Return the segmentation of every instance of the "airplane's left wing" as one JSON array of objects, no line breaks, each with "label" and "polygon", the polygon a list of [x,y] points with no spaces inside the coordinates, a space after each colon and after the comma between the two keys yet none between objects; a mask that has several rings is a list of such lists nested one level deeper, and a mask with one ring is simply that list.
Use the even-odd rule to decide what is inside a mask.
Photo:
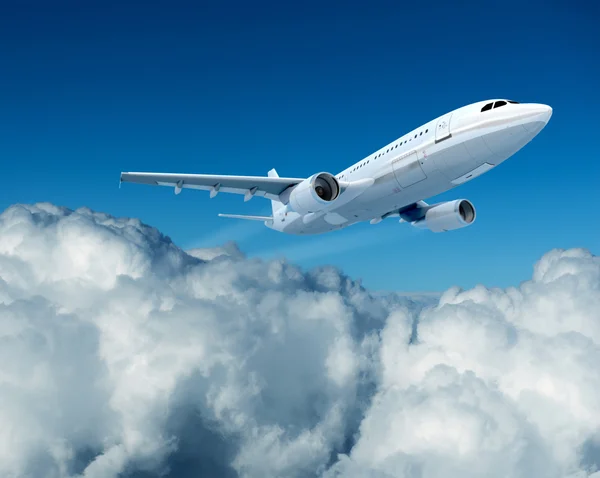
[{"label": "airplane's left wing", "polygon": [[134,172],[121,172],[120,182],[128,182],[173,187],[176,194],[180,193],[183,188],[197,189],[210,191],[212,197],[221,192],[239,194],[244,194],[246,202],[254,196],[260,196],[274,200],[278,200],[279,195],[288,188],[296,185],[305,180],[300,178],[292,178],[245,176],[163,173]]}]

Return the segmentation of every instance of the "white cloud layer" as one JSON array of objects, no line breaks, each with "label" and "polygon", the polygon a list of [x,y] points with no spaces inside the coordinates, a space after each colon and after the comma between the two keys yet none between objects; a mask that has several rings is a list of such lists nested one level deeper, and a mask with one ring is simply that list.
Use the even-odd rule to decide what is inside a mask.
[{"label": "white cloud layer", "polygon": [[600,352],[600,259],[581,249],[549,251],[535,266],[532,280],[506,290],[479,287],[466,291],[452,289],[421,304],[398,294],[372,294],[333,268],[325,267],[306,272],[284,261],[248,260],[234,245],[184,252],[156,230],[131,219],[118,219],[85,209],[72,211],[47,204],[11,207],[0,215],[0,477],[152,477],[156,476],[289,477],[588,477],[600,478]]}]

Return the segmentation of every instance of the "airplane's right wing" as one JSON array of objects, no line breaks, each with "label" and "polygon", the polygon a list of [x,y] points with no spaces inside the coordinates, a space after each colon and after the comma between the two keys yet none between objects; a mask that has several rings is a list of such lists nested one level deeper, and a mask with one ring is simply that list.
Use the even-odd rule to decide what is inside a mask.
[{"label": "airplane's right wing", "polygon": [[416,221],[423,218],[430,207],[430,205],[424,201],[419,201],[409,205],[402,208],[396,212],[401,219],[406,222],[411,222]]},{"label": "airplane's right wing", "polygon": [[372,224],[377,224],[383,220],[390,217],[401,217],[400,222],[412,222],[423,218],[426,212],[430,207],[430,205],[424,201],[418,201],[418,202],[410,204],[399,209],[391,211],[380,217],[376,217],[369,222]]}]

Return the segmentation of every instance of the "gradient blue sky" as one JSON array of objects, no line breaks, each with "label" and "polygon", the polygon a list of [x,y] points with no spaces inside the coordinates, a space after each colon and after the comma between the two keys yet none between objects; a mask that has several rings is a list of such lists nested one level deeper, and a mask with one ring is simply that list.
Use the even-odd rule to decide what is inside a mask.
[{"label": "gradient blue sky", "polygon": [[[212,246],[234,239],[249,256],[269,257],[283,255],[302,265],[334,264],[372,288],[412,291],[441,290],[451,286],[508,286],[530,277],[532,264],[550,248],[584,247],[599,253],[600,157],[595,148],[600,129],[600,37],[597,32],[598,2],[567,1],[440,2],[303,2],[292,6],[284,2],[116,2],[108,1],[5,2],[0,17],[0,173],[3,177],[0,209],[15,203],[46,201],[72,208],[83,206],[119,216],[133,216],[160,229],[183,248]],[[391,219],[376,226],[360,225],[329,235],[303,238],[281,235],[256,224],[217,218],[217,212],[262,213],[270,208],[261,198],[244,204],[241,197],[224,195],[209,201],[207,193],[187,191],[176,197],[170,189],[127,184],[118,190],[119,171],[155,171],[262,175],[275,166],[282,176],[307,176],[320,170],[335,173],[418,125],[464,104],[495,97],[550,104],[555,110],[550,124],[532,143],[496,170],[436,199],[470,198],[479,211],[475,226],[446,234],[423,233]]]}]

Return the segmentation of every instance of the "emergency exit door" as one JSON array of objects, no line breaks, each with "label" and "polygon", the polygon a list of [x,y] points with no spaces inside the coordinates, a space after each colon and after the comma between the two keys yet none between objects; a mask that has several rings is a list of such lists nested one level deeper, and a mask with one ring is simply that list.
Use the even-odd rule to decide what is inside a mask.
[{"label": "emergency exit door", "polygon": [[435,137],[435,141],[436,143],[448,138],[451,136],[450,126],[450,122],[452,113],[443,116],[439,118],[436,126]]}]

